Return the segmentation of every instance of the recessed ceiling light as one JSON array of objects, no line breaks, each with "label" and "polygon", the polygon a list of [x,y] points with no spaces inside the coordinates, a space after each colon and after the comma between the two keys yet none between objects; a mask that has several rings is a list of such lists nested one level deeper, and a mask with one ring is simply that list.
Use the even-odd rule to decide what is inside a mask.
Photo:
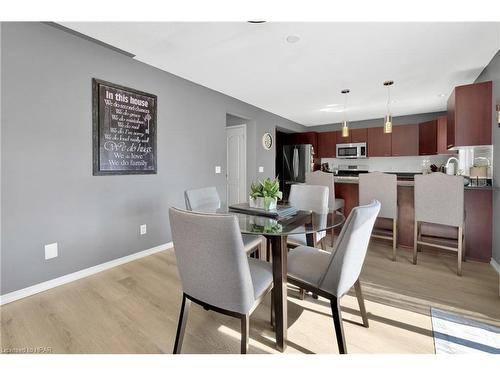
[{"label": "recessed ceiling light", "polygon": [[445,94],[443,93],[439,94],[438,93],[438,97],[443,98],[441,97],[445,97]]},{"label": "recessed ceiling light", "polygon": [[286,37],[286,41],[289,43],[297,43],[300,39],[301,38],[297,35],[290,35]]},{"label": "recessed ceiling light", "polygon": [[320,111],[325,112],[332,112],[339,113],[344,111],[345,110],[341,107],[323,107],[325,108],[321,108]]}]

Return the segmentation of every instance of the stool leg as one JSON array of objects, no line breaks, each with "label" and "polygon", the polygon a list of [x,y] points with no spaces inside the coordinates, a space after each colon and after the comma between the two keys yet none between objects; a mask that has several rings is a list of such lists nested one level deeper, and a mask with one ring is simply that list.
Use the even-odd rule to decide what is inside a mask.
[{"label": "stool leg", "polygon": [[413,256],[413,264],[417,265],[417,251],[418,243],[417,245],[418,235],[418,223],[416,220],[414,223],[414,237]]},{"label": "stool leg", "polygon": [[395,219],[393,219],[393,259],[391,260],[396,261],[397,242],[397,220]]},{"label": "stool leg", "polygon": [[457,268],[457,274],[458,276],[462,276],[462,262],[463,242],[463,228],[460,226],[458,229],[458,241]]}]

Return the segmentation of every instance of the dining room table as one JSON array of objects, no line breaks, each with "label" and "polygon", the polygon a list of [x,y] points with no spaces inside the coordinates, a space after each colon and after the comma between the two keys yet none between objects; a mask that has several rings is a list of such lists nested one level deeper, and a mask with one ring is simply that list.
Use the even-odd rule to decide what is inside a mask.
[{"label": "dining room table", "polygon": [[278,351],[284,352],[287,346],[287,331],[288,327],[287,310],[287,259],[288,251],[287,238],[291,235],[305,235],[307,246],[315,247],[314,240],[316,233],[326,231],[342,226],[345,220],[344,215],[338,212],[319,212],[300,210],[289,216],[281,217],[262,216],[254,212],[248,212],[236,211],[229,206],[223,204],[219,207],[209,206],[197,209],[197,212],[227,214],[231,214],[236,217],[242,234],[261,235],[265,237],[268,242],[268,248],[271,252],[271,257],[273,277],[273,293],[274,325],[276,337],[276,347]]}]

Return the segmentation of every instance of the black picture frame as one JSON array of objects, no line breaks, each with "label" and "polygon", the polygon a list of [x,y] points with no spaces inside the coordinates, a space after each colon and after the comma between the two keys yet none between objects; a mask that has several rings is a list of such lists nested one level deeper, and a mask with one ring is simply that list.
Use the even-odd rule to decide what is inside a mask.
[{"label": "black picture frame", "polygon": [[[157,174],[157,96],[152,94],[109,82],[102,79],[92,78],[92,107],[93,159],[93,176],[118,175],[130,175],[153,174]],[[150,111],[150,118],[148,121],[149,138],[151,138],[151,160],[152,168],[146,169],[142,169],[136,168],[132,169],[125,167],[113,169],[102,169],[101,158],[101,144],[103,140],[104,128],[110,125],[103,123],[101,115],[102,108],[100,108],[101,103],[100,90],[101,86],[105,86],[117,90],[147,98],[152,101],[153,105]]]}]

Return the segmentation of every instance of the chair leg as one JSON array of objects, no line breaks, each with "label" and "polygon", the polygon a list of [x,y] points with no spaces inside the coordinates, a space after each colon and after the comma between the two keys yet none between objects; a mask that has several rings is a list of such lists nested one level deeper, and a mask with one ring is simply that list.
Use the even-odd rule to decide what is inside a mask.
[{"label": "chair leg", "polygon": [[181,308],[176,336],[173,354],[180,354],[184,336],[189,310],[191,302],[186,296],[187,295],[183,294],[183,298]]},{"label": "chair leg", "polygon": [[274,330],[275,324],[275,320],[274,303],[274,292],[272,288],[271,293],[271,300],[270,317],[270,323],[272,328],[273,326],[273,330]]},{"label": "chair leg", "polygon": [[364,327],[368,328],[369,327],[369,323],[366,310],[363,296],[361,286],[359,279],[355,282],[355,284],[354,285],[360,311]]},{"label": "chair leg", "polygon": [[395,261],[396,261],[397,242],[397,220],[395,219],[393,219],[393,256],[392,260]]},{"label": "chair leg", "polygon": [[416,220],[414,223],[414,237],[413,256],[413,264],[417,265],[417,251],[418,243],[417,245],[418,235],[418,223]]},{"label": "chair leg", "polygon": [[336,337],[340,354],[347,354],[346,344],[344,336],[342,320],[340,306],[340,299],[335,297],[330,300],[330,302],[334,326],[335,328]]},{"label": "chair leg", "polygon": [[458,231],[458,245],[457,264],[457,274],[458,276],[462,276],[462,263],[463,243],[463,228],[459,226]]},{"label": "chair leg", "polygon": [[465,262],[466,262],[466,256],[465,258],[466,252],[466,245],[465,228],[465,223],[464,223],[462,237],[462,261]]},{"label": "chair leg", "polygon": [[335,230],[335,229],[336,228],[332,228],[331,231],[331,245],[333,249],[334,246]]},{"label": "chair leg", "polygon": [[266,261],[269,262],[270,262],[271,258],[271,245],[270,247],[271,241],[268,239],[266,239]]},{"label": "chair leg", "polygon": [[248,314],[246,315],[242,315],[241,318],[241,354],[245,354],[248,352],[249,342],[249,316]]}]

